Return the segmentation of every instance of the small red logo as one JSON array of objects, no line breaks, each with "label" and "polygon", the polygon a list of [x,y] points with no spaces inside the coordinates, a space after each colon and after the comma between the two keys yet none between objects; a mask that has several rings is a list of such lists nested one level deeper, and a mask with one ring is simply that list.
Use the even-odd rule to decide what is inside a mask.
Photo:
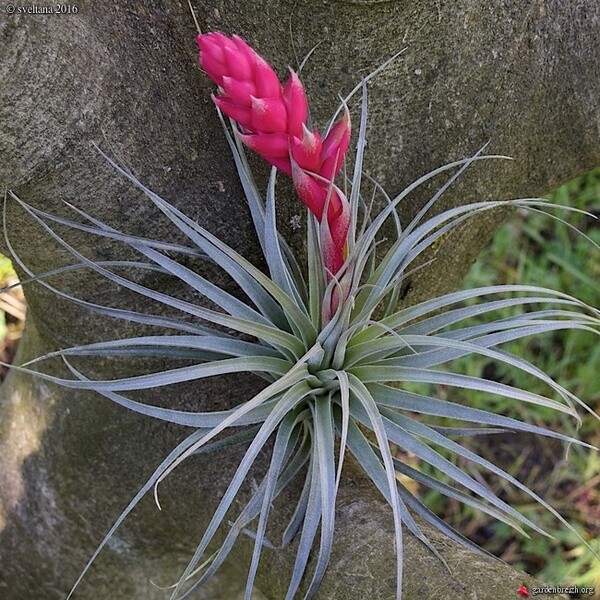
[{"label": "small red logo", "polygon": [[530,595],[530,593],[527,587],[523,584],[518,589],[518,594],[522,597],[529,597]]}]

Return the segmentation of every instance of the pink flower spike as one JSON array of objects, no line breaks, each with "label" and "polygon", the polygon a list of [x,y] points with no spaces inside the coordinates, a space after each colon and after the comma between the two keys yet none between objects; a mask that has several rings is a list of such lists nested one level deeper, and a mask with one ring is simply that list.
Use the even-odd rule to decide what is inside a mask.
[{"label": "pink flower spike", "polygon": [[293,136],[301,137],[302,129],[306,122],[308,115],[308,101],[302,84],[299,79],[297,74],[289,67],[290,76],[283,89],[283,95],[288,114],[288,124],[287,133]]},{"label": "pink flower spike", "polygon": [[[341,119],[334,125],[323,140],[318,131],[310,131],[307,126],[308,102],[304,88],[297,74],[291,68],[288,80],[283,88],[271,66],[239,36],[229,37],[217,32],[198,36],[201,66],[207,74],[221,89],[213,100],[219,109],[238,124],[236,133],[243,144],[258,153],[272,165],[291,176],[296,190],[302,201],[319,221],[321,234],[320,244],[328,280],[335,276],[345,263],[350,215],[349,203],[343,193],[333,182],[341,167],[350,142],[350,118],[347,106]],[[331,298],[330,309],[334,310],[346,297],[345,288],[337,286]]]}]

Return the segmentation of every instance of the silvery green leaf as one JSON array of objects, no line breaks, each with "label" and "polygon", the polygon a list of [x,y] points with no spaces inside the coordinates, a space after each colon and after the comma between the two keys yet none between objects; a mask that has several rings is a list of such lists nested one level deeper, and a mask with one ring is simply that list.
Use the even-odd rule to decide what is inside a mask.
[{"label": "silvery green leaf", "polygon": [[483,391],[500,396],[511,398],[536,405],[544,406],[569,415],[573,417],[577,416],[573,408],[562,404],[537,394],[525,391],[510,385],[486,380],[482,378],[452,373],[431,369],[422,369],[411,367],[391,366],[382,366],[354,367],[349,372],[365,383],[380,383],[392,381],[406,381],[446,385],[459,388]]},{"label": "silvery green leaf", "polygon": [[415,393],[381,384],[368,384],[367,387],[378,404],[403,411],[467,421],[493,427],[505,428],[511,430],[523,431],[543,436],[556,438],[568,443],[573,443],[594,449],[594,447],[576,439],[554,431],[518,420],[491,412],[473,408],[452,402]]}]

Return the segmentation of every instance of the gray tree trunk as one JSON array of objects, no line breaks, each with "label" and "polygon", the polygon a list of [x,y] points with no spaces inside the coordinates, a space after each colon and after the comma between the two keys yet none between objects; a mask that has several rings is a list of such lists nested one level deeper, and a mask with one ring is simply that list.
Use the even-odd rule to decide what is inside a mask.
[{"label": "gray tree trunk", "polygon": [[[438,165],[469,155],[491,139],[490,151],[512,155],[516,161],[475,166],[447,196],[443,207],[477,199],[540,195],[600,163],[600,98],[598,46],[600,7],[597,2],[497,0],[415,1],[210,0],[195,4],[201,28],[241,34],[283,74],[318,43],[303,72],[315,122],[322,127],[338,104],[338,97],[403,46],[406,52],[371,85],[367,169],[391,194]],[[233,165],[210,98],[212,85],[198,68],[194,26],[186,2],[81,2],[77,14],[1,14],[0,19],[0,181],[29,203],[65,215],[64,199],[123,231],[169,240],[176,234],[165,220],[90,148],[94,140],[153,189],[251,259],[257,258],[257,246]],[[13,373],[3,386],[0,404],[0,597],[12,600],[63,598],[104,533],[167,452],[187,432],[128,413],[103,398],[61,389]],[[191,460],[162,485],[162,513],[147,499],[124,525],[83,582],[76,598],[168,598],[158,587],[173,584],[199,538],[239,458],[238,451]],[[340,493],[337,543],[319,598],[389,599],[394,597],[394,552],[390,513],[376,492],[350,464]],[[481,559],[434,533],[430,534],[451,568],[450,574],[416,540],[406,536],[405,598],[515,598],[518,585],[532,580],[502,563]],[[26,360],[54,348],[132,334],[131,326],[84,311],[35,285],[26,290],[30,313],[19,359]],[[412,302],[455,288],[500,221],[497,214],[470,224],[438,247],[435,261],[410,281],[404,302]],[[256,381],[227,378],[149,395],[163,406],[219,410],[244,401],[257,386]],[[70,258],[13,203],[8,203],[8,234],[19,255],[36,273],[68,263]],[[153,310],[148,304],[90,275],[80,273],[54,281],[63,290],[91,301]],[[281,599],[294,554],[292,549],[265,553],[257,585],[268,599]],[[243,539],[220,578],[201,598],[232,598],[249,562],[251,543]],[[123,250],[108,242],[64,230],[63,235],[82,252],[95,259],[124,257]],[[281,184],[281,225],[291,242],[301,249],[301,238],[286,226],[290,216],[303,211],[285,183]],[[417,195],[399,210],[406,223],[426,197]],[[116,373],[99,361],[88,366],[99,376],[110,377]]]}]

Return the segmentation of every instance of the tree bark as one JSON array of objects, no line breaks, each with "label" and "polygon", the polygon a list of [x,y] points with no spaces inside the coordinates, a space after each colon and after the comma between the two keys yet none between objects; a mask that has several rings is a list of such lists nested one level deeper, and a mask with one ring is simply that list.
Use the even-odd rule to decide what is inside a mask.
[{"label": "tree bark", "polygon": [[[195,5],[201,28],[241,34],[284,75],[287,64],[294,66],[317,44],[303,71],[314,123],[323,127],[344,93],[404,46],[406,51],[371,84],[366,170],[392,194],[436,166],[467,156],[490,140],[489,152],[511,154],[516,160],[475,166],[449,191],[439,209],[475,200],[539,195],[600,163],[600,83],[597,49],[600,5],[590,2],[497,0],[450,2],[261,0],[256,3],[210,0]],[[155,1],[122,3],[79,2],[77,14],[2,14],[0,24],[3,64],[0,68],[0,182],[32,205],[66,215],[64,199],[122,231],[169,240],[178,234],[89,145],[94,141],[158,193],[255,262],[259,251],[234,167],[210,98],[212,85],[198,68],[194,25],[186,2]],[[163,456],[186,432],[129,413],[103,398],[62,389],[13,373],[2,388],[0,415],[0,596],[11,599],[64,597],[95,546]],[[148,499],[128,520],[81,585],[79,598],[164,598],[168,593],[151,586],[172,584],[188,558],[240,457],[236,451],[214,457],[197,457],[163,485],[161,514]],[[319,598],[393,598],[394,551],[388,510],[351,465],[340,494],[337,544]],[[415,540],[407,536],[405,598],[447,597],[514,598],[518,584],[534,582],[502,563],[481,559],[430,533],[451,568],[451,575]],[[60,347],[133,334],[139,329],[87,312],[34,285],[26,289],[29,312],[20,361]],[[411,303],[455,288],[502,218],[492,213],[468,224],[436,249],[435,261],[411,278],[404,301]],[[69,263],[69,256],[10,201],[6,204],[8,235],[18,254],[36,273]],[[189,386],[146,396],[162,405],[219,409],[243,402],[257,387],[256,381],[217,378],[200,387]],[[79,274],[52,280],[61,289],[90,301],[150,310],[149,304],[89,274]],[[283,598],[282,582],[293,560],[293,549],[266,553],[257,585],[267,598]],[[242,541],[220,579],[201,598],[231,597],[249,562],[250,542]],[[60,231],[71,244],[94,260],[129,256],[120,246],[76,232]],[[281,182],[278,208],[283,232],[300,253],[302,237],[287,224],[291,216],[302,211],[288,184]],[[422,192],[399,207],[405,224],[428,197]],[[87,366],[102,377],[114,376],[113,365],[96,362]],[[263,175],[267,171],[258,159],[253,163]]]}]

